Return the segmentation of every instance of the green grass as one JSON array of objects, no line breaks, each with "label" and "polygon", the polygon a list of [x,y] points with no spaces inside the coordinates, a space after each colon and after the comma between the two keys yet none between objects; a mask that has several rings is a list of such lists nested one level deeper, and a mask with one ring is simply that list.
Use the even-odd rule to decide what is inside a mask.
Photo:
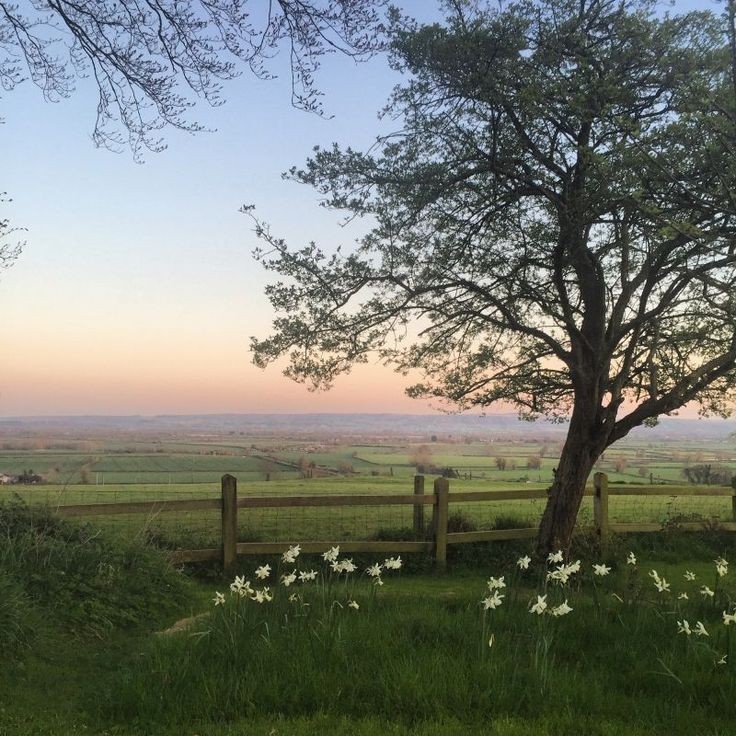
[{"label": "green grass", "polygon": [[[211,606],[214,589],[227,590],[228,581],[171,588],[171,572],[152,550],[131,553],[125,543],[105,535],[89,537],[84,525],[48,523],[44,526],[17,511],[5,517],[5,556],[0,558],[0,580],[14,580],[18,609],[34,623],[29,637],[0,668],[0,734],[11,736],[74,736],[83,733],[111,736],[201,736],[339,734],[354,736],[439,736],[472,734],[561,736],[580,732],[601,736],[707,735],[732,736],[736,712],[736,634],[719,623],[721,611],[736,599],[735,569],[722,581],[715,604],[704,603],[696,592],[703,583],[715,588],[714,556],[736,557],[733,535],[647,535],[614,542],[610,557],[615,573],[593,584],[589,563],[599,560],[589,552],[583,559],[584,581],[563,594],[575,610],[565,619],[540,618],[527,613],[540,579],[538,572],[516,574],[513,562],[524,545],[480,545],[462,566],[450,559],[450,573],[441,577],[388,572],[376,598],[367,582],[334,585],[323,598],[317,589],[300,588],[309,607],[291,604],[282,595],[271,605],[248,603],[248,614],[234,628],[228,611]],[[503,607],[483,617],[479,605],[488,575],[503,575],[509,585]],[[692,597],[686,604],[656,594],[646,572],[653,567],[671,582],[674,594],[687,589]],[[178,617],[210,612],[190,630],[167,638],[152,634]],[[712,636],[694,642],[676,634],[676,619],[703,620]],[[111,627],[99,627],[91,612],[119,608]],[[622,562],[631,546],[640,560],[636,575]],[[331,604],[336,599],[344,605],[349,597],[361,602],[359,612]],[[43,553],[35,554],[23,529],[32,529]],[[699,575],[695,584],[681,579],[686,567]],[[240,559],[241,569],[252,577],[253,561]],[[716,667],[715,657],[728,652],[731,663]],[[0,604],[0,637],[11,629],[5,625]],[[580,539],[574,553],[585,554],[587,541]],[[89,602],[85,608],[71,604],[81,596]],[[304,570],[321,560],[299,560]],[[111,563],[120,577],[109,579]]]}]

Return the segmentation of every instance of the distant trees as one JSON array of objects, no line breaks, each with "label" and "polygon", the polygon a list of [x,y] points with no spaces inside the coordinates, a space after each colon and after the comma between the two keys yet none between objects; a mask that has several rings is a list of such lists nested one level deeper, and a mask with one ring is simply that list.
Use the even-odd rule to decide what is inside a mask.
[{"label": "distant trees", "polygon": [[410,464],[415,466],[418,473],[428,472],[432,466],[433,452],[429,446],[425,445],[419,445],[411,451],[410,460]]},{"label": "distant trees", "polygon": [[532,455],[527,458],[527,469],[537,470],[541,468],[542,464],[542,459],[540,455]]},{"label": "distant trees", "polygon": [[687,467],[682,470],[682,474],[685,479],[692,484],[705,485],[730,485],[736,474],[728,468],[723,466],[705,463]]}]

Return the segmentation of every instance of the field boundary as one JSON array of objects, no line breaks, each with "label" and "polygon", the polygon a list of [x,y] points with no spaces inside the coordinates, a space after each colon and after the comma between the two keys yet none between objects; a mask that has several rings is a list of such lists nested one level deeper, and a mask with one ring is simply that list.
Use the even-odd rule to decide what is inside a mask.
[{"label": "field boundary", "polygon": [[[222,526],[221,546],[203,549],[177,549],[169,553],[173,563],[220,561],[225,571],[231,574],[238,555],[267,555],[281,553],[288,544],[299,544],[304,552],[317,553],[337,545],[346,552],[400,553],[421,552],[433,555],[437,570],[445,569],[448,545],[535,538],[537,527],[456,532],[448,531],[449,504],[465,502],[531,501],[547,498],[547,490],[527,489],[450,493],[450,480],[442,477],[434,480],[432,493],[425,493],[425,476],[415,475],[413,494],[276,496],[238,496],[236,478],[228,473],[221,478],[221,498],[59,505],[55,510],[60,516],[75,517],[132,514],[151,514],[201,510],[220,510]],[[238,542],[238,509],[372,506],[409,505],[413,507],[413,524],[414,540],[398,541],[290,540],[286,542]],[[614,496],[655,496],[732,497],[732,520],[725,522],[684,522],[675,524],[678,530],[694,531],[712,528],[736,532],[736,478],[732,487],[620,485],[609,486],[606,473],[595,473],[592,486],[584,494],[593,498],[593,530],[602,549],[606,548],[611,534],[662,532],[663,523],[609,523],[609,497]],[[425,506],[431,506],[431,518],[425,521]]]}]

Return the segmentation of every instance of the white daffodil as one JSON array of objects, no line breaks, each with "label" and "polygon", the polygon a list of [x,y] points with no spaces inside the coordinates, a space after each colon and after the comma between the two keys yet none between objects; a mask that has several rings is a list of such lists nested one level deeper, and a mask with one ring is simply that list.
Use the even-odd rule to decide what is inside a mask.
[{"label": "white daffodil", "polygon": [[528,556],[524,556],[519,558],[516,562],[517,567],[518,567],[522,570],[527,570],[529,567],[532,559]]},{"label": "white daffodil", "polygon": [[726,665],[727,663],[727,656],[729,655],[723,655],[721,659],[716,661],[715,664],[718,665]]},{"label": "white daffodil", "polygon": [[581,566],[580,560],[578,560],[568,565],[560,565],[552,571],[547,573],[547,579],[551,581],[555,581],[562,585],[566,584],[571,576],[579,571]]},{"label": "white daffodil", "polygon": [[380,577],[383,568],[380,564],[376,563],[366,569],[366,572],[369,577],[374,578]]},{"label": "white daffodil", "polygon": [[498,590],[494,590],[493,595],[488,596],[481,601],[484,610],[494,610],[500,606],[503,601],[504,595],[500,594]]},{"label": "white daffodil", "polygon": [[729,614],[725,611],[723,611],[723,623],[727,626],[731,624],[736,624],[736,610],[733,614]]},{"label": "white daffodil", "polygon": [[354,600],[350,600],[347,604],[348,607],[353,609],[357,611],[360,607],[358,603]]},{"label": "white daffodil", "polygon": [[699,636],[709,636],[709,635],[704,626],[702,622],[698,621],[697,620],[694,632],[696,634]]},{"label": "white daffodil", "polygon": [[339,556],[340,550],[339,546],[334,546],[327,550],[322,556],[324,561],[332,563],[336,561]]},{"label": "white daffodil", "polygon": [[284,587],[288,587],[292,584],[297,581],[297,571],[293,570],[291,573],[282,575],[281,578],[281,582]]},{"label": "white daffodil", "polygon": [[286,552],[283,553],[282,558],[282,562],[289,564],[293,564],[298,557],[301,551],[300,545],[297,544],[289,547]]},{"label": "white daffodil", "polygon": [[214,597],[213,600],[215,606],[222,605],[226,604],[225,603],[225,595],[219,592],[216,592]]},{"label": "white daffodil", "polygon": [[498,589],[502,589],[506,587],[506,583],[504,581],[504,576],[498,578],[490,577],[487,583],[489,590],[492,591]]},{"label": "white daffodil", "polygon": [[301,571],[299,574],[299,581],[302,583],[311,582],[317,579],[316,578],[318,573],[314,569],[309,571]]},{"label": "white daffodil", "polygon": [[392,557],[385,560],[383,565],[385,569],[390,570],[397,570],[401,569],[403,563],[399,555],[396,558]]},{"label": "white daffodil", "polygon": [[298,594],[296,593],[292,593],[288,598],[289,602],[294,603],[298,602],[299,598]]},{"label": "white daffodil", "polygon": [[593,571],[594,575],[599,576],[605,576],[609,574],[611,570],[611,567],[609,567],[604,564],[593,564]]},{"label": "white daffodil", "polygon": [[704,598],[713,598],[714,596],[714,591],[713,591],[707,586],[702,586],[700,593]]},{"label": "white daffodil", "polygon": [[567,599],[563,603],[551,609],[552,616],[558,617],[566,615],[573,610],[568,604]]},{"label": "white daffodil", "polygon": [[637,559],[633,552],[629,552],[626,562],[629,565],[635,566],[637,563]]},{"label": "white daffodil", "polygon": [[684,579],[687,581],[693,581],[696,579],[696,575],[692,572],[687,570],[684,574]]},{"label": "white daffodil", "polygon": [[547,561],[550,564],[562,563],[564,558],[563,553],[560,549],[556,552],[548,554]]},{"label": "white daffodil", "polygon": [[230,584],[230,589],[232,592],[237,594],[241,597],[249,596],[252,592],[250,582],[245,580],[244,576],[236,576],[234,582]]},{"label": "white daffodil", "polygon": [[717,573],[720,577],[725,577],[728,573],[728,561],[720,557],[715,560]]},{"label": "white daffodil", "polygon": [[546,595],[542,596],[537,596],[537,602],[530,607],[529,612],[534,613],[538,615],[542,615],[547,608]]},{"label": "white daffodil", "polygon": [[262,580],[268,578],[270,574],[271,570],[271,566],[267,564],[256,568],[255,573],[256,577]]},{"label": "white daffodil", "polygon": [[683,592],[678,595],[678,599],[683,600],[689,600],[689,597],[687,593],[685,592]]},{"label": "white daffodil", "polygon": [[693,633],[691,629],[687,620],[683,620],[682,622],[678,621],[677,620],[678,632],[689,636]]},{"label": "white daffodil", "polygon": [[655,581],[655,586],[660,593],[666,592],[670,592],[670,584],[663,578],[659,578],[661,579]]},{"label": "white daffodil", "polygon": [[350,559],[347,558],[339,562],[338,562],[336,568],[333,564],[333,570],[339,573],[350,573],[354,572],[357,568],[353,562],[351,557]]}]

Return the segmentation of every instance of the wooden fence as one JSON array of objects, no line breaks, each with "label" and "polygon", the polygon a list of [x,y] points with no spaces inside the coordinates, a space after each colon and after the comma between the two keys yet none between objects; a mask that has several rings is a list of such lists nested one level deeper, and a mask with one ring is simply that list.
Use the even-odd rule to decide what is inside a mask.
[{"label": "wooden fence", "polygon": [[[450,481],[446,478],[435,478],[432,493],[425,493],[425,476],[415,475],[413,493],[404,495],[333,495],[246,497],[238,498],[236,477],[227,474],[221,478],[221,498],[93,504],[58,506],[58,514],[65,516],[85,516],[135,514],[219,509],[221,513],[221,547],[205,549],[180,549],[171,552],[173,562],[221,561],[226,573],[231,574],[238,555],[265,555],[282,553],[288,544],[299,543],[304,553],[324,552],[328,547],[339,545],[343,552],[399,553],[422,552],[433,554],[437,570],[446,568],[447,545],[533,538],[537,533],[537,527],[459,532],[448,532],[449,505],[453,503],[510,501],[547,499],[546,489],[499,490],[450,493]],[[238,509],[371,506],[385,506],[389,505],[413,505],[414,541],[341,541],[238,542]],[[625,485],[609,487],[607,476],[603,473],[595,473],[593,487],[586,490],[586,496],[593,496],[593,527],[602,548],[606,547],[611,533],[648,532],[662,531],[662,523],[609,523],[609,497],[614,496],[667,496],[730,497],[732,501],[732,521],[718,523],[719,528],[736,531],[736,478],[732,487],[661,487],[646,485]],[[704,522],[678,523],[678,529],[703,530]],[[425,524],[425,506],[432,506],[430,524]]]}]

